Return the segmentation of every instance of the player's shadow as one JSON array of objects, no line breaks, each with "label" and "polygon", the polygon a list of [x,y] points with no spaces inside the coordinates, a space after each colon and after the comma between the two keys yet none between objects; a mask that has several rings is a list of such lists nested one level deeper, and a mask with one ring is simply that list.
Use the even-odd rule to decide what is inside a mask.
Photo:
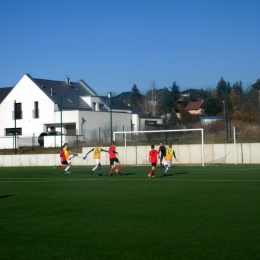
[{"label": "player's shadow", "polygon": [[73,173],[82,174],[91,174],[91,172],[89,171],[73,171]]},{"label": "player's shadow", "polygon": [[7,198],[15,195],[2,195],[4,196],[0,196],[0,199]]},{"label": "player's shadow", "polygon": [[167,177],[177,175],[184,174],[188,174],[188,172],[175,172],[177,173],[172,173],[168,174],[166,173],[165,175],[159,176],[162,177]]},{"label": "player's shadow", "polygon": [[122,176],[132,175],[136,174],[136,172],[129,172],[127,173],[123,173],[117,175]]}]

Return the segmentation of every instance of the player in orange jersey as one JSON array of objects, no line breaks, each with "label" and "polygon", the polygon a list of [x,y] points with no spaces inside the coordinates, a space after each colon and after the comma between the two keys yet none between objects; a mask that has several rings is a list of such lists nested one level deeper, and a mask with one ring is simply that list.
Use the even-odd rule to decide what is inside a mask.
[{"label": "player in orange jersey", "polygon": [[73,152],[68,149],[68,145],[66,142],[63,146],[63,147],[60,153],[61,165],[55,166],[53,167],[56,168],[56,167],[60,168],[64,166],[66,166],[65,171],[64,169],[64,174],[70,174],[70,172],[68,171],[72,165],[71,162],[72,159],[76,156],[78,156],[78,154]]}]

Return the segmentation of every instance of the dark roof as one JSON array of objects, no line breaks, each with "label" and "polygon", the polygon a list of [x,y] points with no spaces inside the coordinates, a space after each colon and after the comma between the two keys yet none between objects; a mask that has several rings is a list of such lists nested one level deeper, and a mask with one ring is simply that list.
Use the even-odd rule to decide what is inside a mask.
[{"label": "dark roof", "polygon": [[127,99],[130,97],[131,93],[131,91],[126,91],[128,92],[123,92],[120,94],[115,96],[116,98]]},{"label": "dark roof", "polygon": [[[70,82],[70,79],[66,77],[64,81],[60,81],[41,79],[32,78],[28,73],[27,75],[52,101],[60,106],[61,100],[62,95],[62,110],[87,110],[92,111],[92,109],[80,96],[87,96],[98,97],[102,103],[100,105],[100,111],[108,111],[110,106],[110,99],[106,96],[100,96],[88,85],[82,80],[80,80],[77,82]],[[112,97],[112,109],[127,110],[132,110],[132,108],[128,106],[117,97]]]},{"label": "dark roof", "polygon": [[13,88],[14,87],[7,87],[3,88],[0,88],[0,105],[5,98],[10,92]]},{"label": "dark roof", "polygon": [[185,90],[179,93],[182,95],[183,94],[189,94],[193,91],[198,89],[188,89],[186,90]]},{"label": "dark roof", "polygon": [[201,108],[204,102],[204,100],[200,100],[202,101],[189,102],[189,103],[185,108],[186,111],[193,110],[197,110]]},{"label": "dark roof", "polygon": [[[62,96],[62,110],[92,110],[90,106],[82,100],[81,96],[98,96],[98,94],[89,86],[82,80],[80,80],[77,82],[70,82],[68,77],[64,81],[60,81],[41,79],[32,78],[29,74],[26,74],[52,101],[60,106]],[[108,110],[101,106],[100,110],[108,111]]]},{"label": "dark roof", "polygon": [[[119,96],[114,96],[116,97],[112,97],[112,109],[129,110],[133,110],[132,106],[129,106],[125,104],[122,100],[120,100]],[[103,100],[107,107],[110,107],[110,98],[106,96],[101,96],[102,100]]]}]

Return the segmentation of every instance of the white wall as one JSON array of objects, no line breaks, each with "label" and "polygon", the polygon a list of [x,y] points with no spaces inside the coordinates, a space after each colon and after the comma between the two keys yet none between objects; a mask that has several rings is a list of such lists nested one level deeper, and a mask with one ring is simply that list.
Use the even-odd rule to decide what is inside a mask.
[{"label": "white wall", "polygon": [[[110,127],[110,112],[87,111],[79,111],[79,121],[81,121],[82,116],[86,121],[84,125],[84,130],[92,129],[100,127]],[[118,131],[122,131],[121,125],[122,126],[129,126],[130,128],[130,121],[132,118],[132,114],[126,113],[119,113],[113,112],[112,115],[112,123],[113,129],[118,126]]]},{"label": "white wall", "polygon": [[[13,135],[12,137],[10,137],[0,138],[0,149],[14,149],[15,145],[15,139]],[[19,148],[19,139],[20,138],[16,137],[16,148]]]},{"label": "white wall", "polygon": [[[260,143],[250,143],[248,144],[237,144],[235,149],[234,144],[209,144],[204,146],[205,165],[215,162],[223,162],[223,158],[225,158],[227,164],[260,164],[259,154],[260,154]],[[52,166],[60,163],[60,158],[58,153],[56,154],[16,155],[4,155],[0,156],[0,167],[15,166]],[[151,165],[148,161],[148,153],[150,149],[150,146],[132,146],[126,147],[117,147],[117,149],[122,166],[127,165]],[[190,165],[188,164],[202,165],[201,145],[175,145],[174,148],[178,162],[173,161],[173,165]],[[74,158],[72,162],[73,165],[86,166],[94,166],[93,152],[90,153],[85,161],[80,158]],[[101,165],[109,165],[108,153],[102,151],[101,158]],[[83,147],[81,155],[84,155],[94,147]],[[101,147],[106,151],[109,147]]]}]

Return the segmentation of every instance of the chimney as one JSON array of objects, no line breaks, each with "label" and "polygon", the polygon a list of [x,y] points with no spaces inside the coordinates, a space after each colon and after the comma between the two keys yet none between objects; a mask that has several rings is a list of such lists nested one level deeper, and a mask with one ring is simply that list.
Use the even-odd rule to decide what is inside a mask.
[{"label": "chimney", "polygon": [[66,84],[70,85],[70,78],[66,76],[64,80]]}]

